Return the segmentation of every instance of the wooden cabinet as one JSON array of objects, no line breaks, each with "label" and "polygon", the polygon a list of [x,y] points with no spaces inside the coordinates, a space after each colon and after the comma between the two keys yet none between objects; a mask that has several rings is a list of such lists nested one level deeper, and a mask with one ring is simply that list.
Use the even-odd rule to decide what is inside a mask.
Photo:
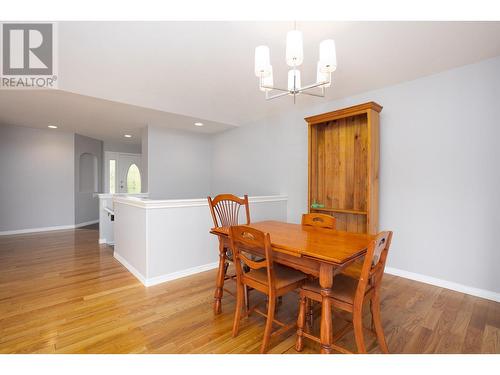
[{"label": "wooden cabinet", "polygon": [[337,229],[346,231],[376,234],[378,230],[379,160],[379,114],[383,107],[373,101],[355,106],[306,118],[308,125],[309,172],[308,183],[308,198],[309,212],[318,212],[330,214],[337,219]]}]

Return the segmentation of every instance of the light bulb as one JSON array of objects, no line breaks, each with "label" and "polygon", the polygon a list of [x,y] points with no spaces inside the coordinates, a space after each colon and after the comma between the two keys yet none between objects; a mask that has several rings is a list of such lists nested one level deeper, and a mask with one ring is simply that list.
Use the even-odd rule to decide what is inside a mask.
[{"label": "light bulb", "polygon": [[317,74],[316,83],[327,82],[329,82],[326,84],[322,86],[324,87],[330,87],[331,83],[331,73],[326,73],[322,71],[321,66],[321,62],[318,62],[317,67]]},{"label": "light bulb", "polygon": [[265,77],[269,75],[271,70],[270,57],[269,47],[262,45],[255,48],[255,75],[258,77]]},{"label": "light bulb", "polygon": [[286,47],[286,60],[287,64],[291,67],[300,66],[303,62],[303,41],[302,34],[299,30],[295,30],[287,32]]},{"label": "light bulb", "polygon": [[319,61],[321,66],[321,71],[325,73],[330,73],[336,70],[337,66],[336,53],[336,49],[334,40],[330,39],[321,42],[320,45]]},{"label": "light bulb", "polygon": [[[273,80],[273,73],[272,68],[271,66],[270,73],[268,76],[262,78],[261,83],[262,86],[265,86],[272,87],[274,83]],[[260,87],[260,90],[263,91],[270,91],[271,89]]]}]

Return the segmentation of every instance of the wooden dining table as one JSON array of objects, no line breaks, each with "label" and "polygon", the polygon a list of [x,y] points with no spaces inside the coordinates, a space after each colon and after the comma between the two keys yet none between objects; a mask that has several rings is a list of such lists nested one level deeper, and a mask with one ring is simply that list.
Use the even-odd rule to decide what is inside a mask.
[{"label": "wooden dining table", "polygon": [[[270,234],[274,261],[301,271],[311,276],[318,277],[321,288],[322,301],[320,335],[321,353],[331,353],[332,336],[332,306],[329,298],[332,294],[332,288],[335,275],[357,259],[364,256],[370,241],[376,239],[375,235],[355,233],[313,227],[276,221],[263,221],[252,223],[248,226]],[[221,249],[225,247],[230,248],[228,227],[211,228],[210,233],[219,236],[221,243]],[[218,275],[216,289],[222,290],[223,285],[219,285],[224,279],[223,275]],[[214,304],[220,307],[222,293],[216,293]],[[224,267],[219,267],[219,273],[224,272]]]}]

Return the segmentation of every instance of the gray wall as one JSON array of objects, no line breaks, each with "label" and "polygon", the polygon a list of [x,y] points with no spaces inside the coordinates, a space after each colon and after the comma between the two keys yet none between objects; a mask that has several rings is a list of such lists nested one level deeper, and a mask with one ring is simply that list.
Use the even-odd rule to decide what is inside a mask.
[{"label": "gray wall", "polygon": [[496,269],[500,262],[500,253],[495,236],[500,226],[500,170],[498,166],[500,151],[498,144],[500,137],[500,57],[345,99],[317,105],[306,110],[296,110],[290,102],[290,113],[217,135],[214,139],[212,165],[212,193],[224,192],[256,194],[284,193],[289,195],[288,220],[298,223],[301,213],[307,211],[307,128],[304,117],[372,100],[382,104],[381,125],[380,218],[380,228],[394,230],[393,246],[389,255],[388,266],[494,292],[500,292],[500,274]]},{"label": "gray wall", "polygon": [[212,137],[193,133],[148,126],[148,135],[147,150],[143,150],[143,156],[147,158],[147,167],[142,169],[147,170],[148,187],[151,199],[164,199],[199,198],[206,197],[210,192],[211,166],[211,147]]},{"label": "gray wall", "polygon": [[[99,214],[98,199],[93,197],[93,193],[102,191],[103,171],[102,172],[103,160],[103,142],[99,140],[76,134],[74,136],[74,196],[74,223],[77,224],[98,220]],[[91,174],[84,172],[80,173],[80,155],[87,153],[95,156],[97,160],[97,191],[92,191],[89,189],[80,190],[82,186],[86,186],[89,184],[80,183],[80,174],[86,178],[92,178]]]},{"label": "gray wall", "polygon": [[68,225],[74,224],[74,206],[73,202],[74,190],[74,138],[72,133],[50,130],[4,125],[0,125],[0,231],[18,230],[34,228]]}]

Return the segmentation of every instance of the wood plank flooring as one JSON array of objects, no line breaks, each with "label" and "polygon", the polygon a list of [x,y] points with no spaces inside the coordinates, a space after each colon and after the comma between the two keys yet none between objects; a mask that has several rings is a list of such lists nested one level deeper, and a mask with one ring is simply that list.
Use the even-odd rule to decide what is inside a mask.
[{"label": "wood plank flooring", "polygon": [[[96,244],[98,236],[96,229],[79,229],[75,230],[0,237],[0,353],[257,353],[260,347],[265,320],[257,314],[243,321],[238,338],[231,338],[234,298],[226,295],[223,299],[223,313],[216,317],[211,311],[216,270],[146,288],[112,257],[112,248]],[[394,353],[500,353],[500,303],[490,301],[393,276],[386,275],[383,282],[382,299],[382,319],[390,351]],[[294,353],[295,334],[291,330],[287,335],[272,339],[270,353]],[[278,314],[278,319],[295,320],[297,308],[297,294],[290,294],[284,298]],[[316,344],[306,341],[305,353],[317,353],[319,348]],[[352,333],[343,338],[342,344],[354,349]],[[338,317],[334,323],[335,330],[343,328]],[[251,293],[252,302],[262,298],[255,292]],[[375,341],[367,336],[368,345]]]}]

